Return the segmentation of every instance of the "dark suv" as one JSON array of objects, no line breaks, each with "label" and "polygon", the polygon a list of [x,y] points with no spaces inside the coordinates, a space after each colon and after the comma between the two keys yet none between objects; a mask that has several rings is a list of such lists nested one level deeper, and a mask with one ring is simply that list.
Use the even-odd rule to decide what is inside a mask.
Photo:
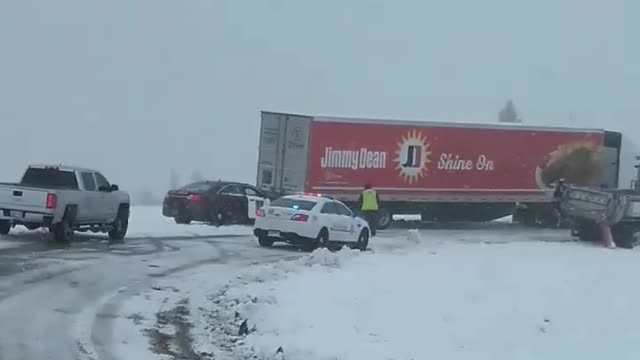
[{"label": "dark suv", "polygon": [[167,193],[163,203],[163,216],[174,218],[177,224],[188,224],[194,221],[209,222],[217,225],[234,224],[251,224],[255,219],[257,210],[270,201],[266,196],[253,186],[242,183],[222,181],[202,181],[190,184],[176,190],[172,190]]}]

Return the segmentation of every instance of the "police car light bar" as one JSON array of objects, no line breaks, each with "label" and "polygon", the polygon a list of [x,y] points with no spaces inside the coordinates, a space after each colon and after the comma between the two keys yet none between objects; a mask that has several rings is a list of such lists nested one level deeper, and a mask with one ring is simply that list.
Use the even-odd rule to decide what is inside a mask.
[{"label": "police car light bar", "polygon": [[321,197],[334,200],[334,198],[330,196],[325,194],[315,193],[301,192],[297,192],[296,195],[313,196],[317,197]]}]

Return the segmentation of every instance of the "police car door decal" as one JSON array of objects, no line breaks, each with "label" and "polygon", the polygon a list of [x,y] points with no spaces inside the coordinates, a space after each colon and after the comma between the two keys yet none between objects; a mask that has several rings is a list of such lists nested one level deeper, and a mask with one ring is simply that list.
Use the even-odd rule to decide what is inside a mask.
[{"label": "police car door decal", "polygon": [[256,219],[256,211],[265,205],[265,199],[257,194],[253,189],[249,188],[244,188],[244,192],[246,195],[248,205],[247,210],[248,214],[247,215],[249,219]]}]

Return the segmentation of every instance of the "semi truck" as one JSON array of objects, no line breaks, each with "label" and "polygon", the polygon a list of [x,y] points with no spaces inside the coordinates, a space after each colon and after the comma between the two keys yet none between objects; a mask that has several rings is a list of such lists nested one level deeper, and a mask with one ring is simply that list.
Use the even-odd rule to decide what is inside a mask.
[{"label": "semi truck", "polygon": [[384,229],[391,225],[394,214],[420,214],[423,221],[449,222],[454,221],[488,221],[510,215],[517,221],[528,224],[550,225],[558,222],[552,207],[554,186],[560,178],[573,185],[594,188],[618,188],[622,133],[607,130],[536,126],[498,123],[492,124],[333,117],[262,111],[257,170],[257,186],[272,197],[299,192],[323,193],[339,199],[356,210],[359,195],[365,184],[370,183],[381,197],[377,228]]}]

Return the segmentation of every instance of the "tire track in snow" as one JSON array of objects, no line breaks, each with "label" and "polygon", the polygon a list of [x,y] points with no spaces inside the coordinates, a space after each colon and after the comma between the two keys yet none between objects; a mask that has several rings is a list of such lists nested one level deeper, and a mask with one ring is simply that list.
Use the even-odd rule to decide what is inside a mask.
[{"label": "tire track in snow", "polygon": [[[242,250],[225,244],[209,241],[205,242],[217,249],[217,256],[173,267],[163,271],[149,274],[146,279],[124,286],[106,298],[97,307],[90,333],[90,344],[82,343],[88,353],[92,354],[101,360],[122,360],[114,352],[115,346],[113,337],[115,319],[126,317],[121,311],[122,307],[127,300],[139,295],[143,292],[151,289],[153,283],[159,279],[168,278],[174,275],[206,265],[215,264],[223,265],[232,262],[238,265],[249,265],[256,262],[268,262],[293,259],[302,255],[292,255],[289,251],[270,254],[265,254],[266,248],[256,252],[252,251],[243,254]],[[181,340],[180,353],[176,358],[183,359],[194,359],[194,351],[191,347],[190,339],[185,338]],[[187,325],[175,323],[176,331],[180,330],[180,326]],[[246,246],[238,245],[246,250]]]}]

